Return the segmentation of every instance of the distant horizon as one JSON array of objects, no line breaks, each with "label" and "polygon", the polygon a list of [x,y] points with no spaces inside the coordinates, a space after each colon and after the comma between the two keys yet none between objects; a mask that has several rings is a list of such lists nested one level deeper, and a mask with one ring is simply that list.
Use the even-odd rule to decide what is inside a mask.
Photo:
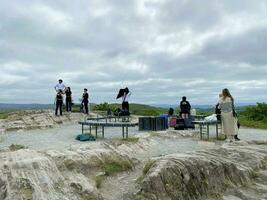
[{"label": "distant horizon", "polygon": [[[153,104],[146,103],[134,102],[130,102],[130,104],[140,104],[153,106],[160,107],[164,107],[177,105],[178,106],[180,104],[176,103],[177,104],[173,103],[169,104],[163,103],[157,103],[159,104],[151,103]],[[0,102],[0,105],[32,105],[55,105],[53,104],[37,103],[12,103],[4,102]],[[256,103],[266,103],[264,102],[247,103],[237,102],[236,105],[245,105],[243,106],[252,105],[256,105]],[[115,102],[100,102],[98,103],[94,102],[90,102],[90,104],[99,104],[103,103],[114,104],[119,104],[121,103]],[[212,106],[215,104],[190,104],[193,106]],[[80,103],[74,102],[74,104],[78,104]]]}]

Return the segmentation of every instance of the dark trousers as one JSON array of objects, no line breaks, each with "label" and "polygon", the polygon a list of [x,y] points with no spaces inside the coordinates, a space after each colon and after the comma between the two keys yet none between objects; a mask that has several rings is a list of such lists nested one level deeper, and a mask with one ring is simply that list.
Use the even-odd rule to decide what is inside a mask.
[{"label": "dark trousers", "polygon": [[126,110],[129,111],[129,103],[127,102],[123,102],[122,105],[122,110]]},{"label": "dark trousers", "polygon": [[85,113],[88,114],[88,101],[85,101],[83,102]]},{"label": "dark trousers", "polygon": [[56,101],[56,106],[55,115],[59,114],[58,113],[58,109],[60,111],[60,115],[62,115],[62,109],[63,101]]},{"label": "dark trousers", "polygon": [[66,97],[66,111],[68,112],[72,110],[72,104],[71,99],[67,99]]}]

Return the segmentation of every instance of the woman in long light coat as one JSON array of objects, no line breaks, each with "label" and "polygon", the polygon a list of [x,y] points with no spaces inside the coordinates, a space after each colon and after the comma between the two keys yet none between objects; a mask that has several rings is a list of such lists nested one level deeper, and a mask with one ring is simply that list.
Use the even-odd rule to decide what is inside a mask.
[{"label": "woman in long light coat", "polygon": [[221,111],[222,131],[230,141],[231,143],[233,140],[235,135],[237,135],[238,128],[237,127],[237,120],[235,116],[234,115],[234,100],[232,96],[227,88],[226,88],[222,90],[222,96],[219,101],[219,107],[221,110]]}]

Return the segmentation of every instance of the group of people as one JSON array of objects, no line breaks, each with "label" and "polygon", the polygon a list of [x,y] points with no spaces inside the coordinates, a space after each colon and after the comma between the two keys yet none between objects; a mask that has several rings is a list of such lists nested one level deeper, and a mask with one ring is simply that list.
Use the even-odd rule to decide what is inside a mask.
[{"label": "group of people", "polygon": [[[62,117],[62,110],[64,99],[64,95],[66,96],[65,101],[66,108],[66,112],[71,112],[72,110],[73,101],[72,96],[72,92],[70,87],[66,87],[64,84],[62,79],[59,79],[58,83],[54,88],[57,93],[55,99],[56,108],[55,111],[55,115],[57,116],[59,110],[59,113]],[[89,113],[88,108],[89,101],[89,97],[88,90],[85,88],[84,87],[84,92],[82,97],[82,101],[81,104],[84,109],[83,110],[84,113],[87,114]]]},{"label": "group of people", "polygon": [[[229,139],[229,142],[233,142],[233,140],[240,140],[238,137],[237,132],[238,134],[238,129],[240,125],[238,121],[237,116],[235,109],[234,103],[234,99],[227,88],[223,89],[221,94],[219,94],[219,100],[216,106],[216,109],[217,119],[221,121],[222,125],[222,131],[225,136]],[[191,106],[189,102],[187,101],[186,96],[182,97],[182,101],[180,103],[180,110],[181,110],[180,114],[181,118],[188,118],[190,114]]]}]

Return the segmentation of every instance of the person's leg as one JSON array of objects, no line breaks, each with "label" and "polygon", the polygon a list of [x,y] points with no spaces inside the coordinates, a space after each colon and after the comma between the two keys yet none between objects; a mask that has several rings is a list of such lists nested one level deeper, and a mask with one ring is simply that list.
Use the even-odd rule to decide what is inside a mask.
[{"label": "person's leg", "polygon": [[122,102],[122,110],[125,110],[126,109],[125,104],[125,102]]},{"label": "person's leg", "polygon": [[58,113],[58,111],[59,105],[57,100],[56,104],[55,115],[59,114]]},{"label": "person's leg", "polygon": [[62,107],[63,103],[62,100],[59,104],[60,114],[62,117]]},{"label": "person's leg", "polygon": [[70,111],[69,110],[69,102],[66,98],[66,112]]},{"label": "person's leg", "polygon": [[88,114],[88,102],[86,102],[84,103],[85,109],[85,113]]},{"label": "person's leg", "polygon": [[129,103],[127,102],[125,102],[125,108],[128,112],[129,110]]}]

